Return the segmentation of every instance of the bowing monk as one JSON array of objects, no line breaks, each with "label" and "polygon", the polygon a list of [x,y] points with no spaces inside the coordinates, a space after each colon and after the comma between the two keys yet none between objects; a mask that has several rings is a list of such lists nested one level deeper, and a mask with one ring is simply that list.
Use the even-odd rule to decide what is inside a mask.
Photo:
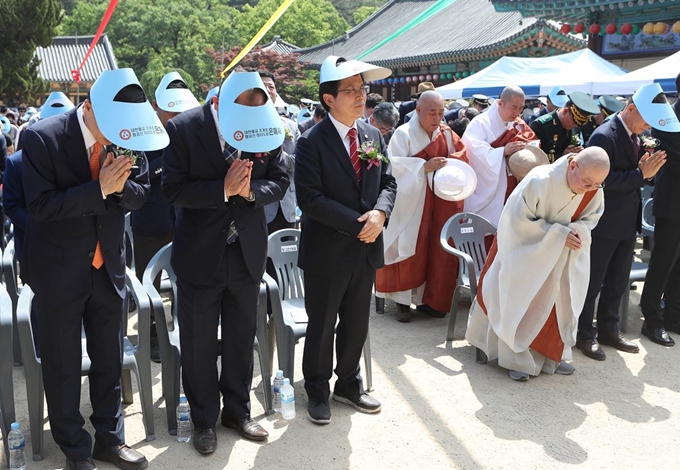
[{"label": "bowing monk", "polygon": [[575,343],[579,315],[585,301],[589,278],[591,231],[596,225],[604,210],[603,182],[609,172],[609,160],[606,152],[600,147],[590,147],[580,152],[558,160],[554,164],[536,167],[525,177],[508,199],[501,215],[497,235],[481,274],[477,296],[471,307],[466,337],[471,344],[484,351],[490,360],[498,359],[498,364],[509,371],[511,379],[525,381],[541,372],[569,375],[575,368],[564,360],[571,360],[571,348]]},{"label": "bowing monk", "polygon": [[469,163],[475,171],[478,180],[475,192],[465,200],[465,211],[475,213],[489,220],[492,224],[497,225],[506,199],[517,185],[517,180],[508,172],[506,159],[521,149],[529,142],[538,141],[538,138],[521,116],[525,100],[524,90],[516,86],[507,86],[488,111],[471,121],[462,137],[466,150]]},{"label": "bowing monk", "polygon": [[450,307],[456,283],[458,264],[457,258],[448,256],[440,246],[439,236],[444,223],[453,215],[463,211],[463,201],[445,201],[436,197],[427,182],[427,175],[446,166],[448,158],[454,158],[467,162],[464,146],[457,135],[442,121],[444,113],[444,102],[439,92],[425,91],[419,98],[415,113],[409,122],[397,128],[392,136],[388,150],[393,172],[399,187],[394,209],[385,233],[385,267],[376,271],[376,295],[392,299],[397,303],[396,319],[401,322],[411,322],[410,307],[414,288],[417,310],[435,317],[444,317]]}]

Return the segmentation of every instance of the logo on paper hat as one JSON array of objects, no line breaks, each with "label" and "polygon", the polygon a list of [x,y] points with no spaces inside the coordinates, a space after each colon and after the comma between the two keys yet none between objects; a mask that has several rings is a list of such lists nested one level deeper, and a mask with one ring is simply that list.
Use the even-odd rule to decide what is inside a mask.
[{"label": "logo on paper hat", "polygon": [[162,124],[145,95],[133,70],[128,68],[104,71],[91,88],[90,95],[93,111],[99,128],[105,138],[114,144],[130,150],[141,151],[147,151],[163,149],[169,144],[169,138]]},{"label": "logo on paper hat", "polygon": [[553,104],[554,105],[559,108],[564,107],[569,100],[569,98],[564,90],[561,86],[556,86],[551,89],[548,95],[548,97]]},{"label": "logo on paper hat", "polygon": [[220,86],[216,86],[209,90],[209,91],[204,101],[204,104],[210,102],[213,96],[218,96],[220,88],[218,87]]},{"label": "logo on paper hat", "polygon": [[656,83],[641,86],[633,96],[632,100],[646,123],[655,129],[667,132],[680,132],[680,124],[671,106],[669,105],[660,85]]},{"label": "logo on paper hat", "polygon": [[529,172],[532,168],[542,165],[546,165],[550,163],[546,154],[539,147],[532,145],[526,145],[524,149],[517,151],[508,158],[507,163],[510,173],[518,180],[522,180]]},{"label": "logo on paper hat", "polygon": [[[239,150],[253,153],[270,151],[282,145],[285,138],[285,133],[283,124],[269,95],[258,73],[254,72],[234,72],[224,81],[219,94],[219,110],[218,115],[220,132],[228,144]],[[262,90],[267,101],[261,106],[247,106],[234,102],[244,91],[255,88]]]},{"label": "logo on paper hat", "polygon": [[178,72],[170,72],[163,77],[155,92],[156,104],[161,109],[167,111],[180,113],[192,108],[200,106],[195,97],[189,89],[186,83]]},{"label": "logo on paper hat", "polygon": [[341,57],[335,56],[329,56],[323,61],[320,71],[320,84],[331,81],[337,81],[360,74],[363,76],[364,81],[372,81],[382,79],[391,75],[392,70],[356,60],[347,60]]},{"label": "logo on paper hat", "polygon": [[11,125],[9,119],[4,116],[0,115],[0,129],[2,132],[9,133],[11,129]]},{"label": "logo on paper hat", "polygon": [[449,158],[446,162],[446,166],[433,173],[428,173],[428,182],[437,197],[447,201],[460,201],[465,199],[471,195],[475,191],[477,184],[477,179],[476,174],[470,165],[460,160]]},{"label": "logo on paper hat", "polygon": [[52,92],[48,97],[41,109],[40,115],[42,120],[68,111],[74,108],[74,105],[63,92]]}]

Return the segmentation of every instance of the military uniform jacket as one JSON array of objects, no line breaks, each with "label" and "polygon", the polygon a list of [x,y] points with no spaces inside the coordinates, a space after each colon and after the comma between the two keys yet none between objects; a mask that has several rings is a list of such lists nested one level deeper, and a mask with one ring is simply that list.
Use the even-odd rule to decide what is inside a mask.
[{"label": "military uniform jacket", "polygon": [[533,121],[530,126],[540,140],[541,148],[548,156],[551,163],[563,155],[564,151],[570,144],[572,132],[564,129],[557,115],[559,109],[538,118]]}]

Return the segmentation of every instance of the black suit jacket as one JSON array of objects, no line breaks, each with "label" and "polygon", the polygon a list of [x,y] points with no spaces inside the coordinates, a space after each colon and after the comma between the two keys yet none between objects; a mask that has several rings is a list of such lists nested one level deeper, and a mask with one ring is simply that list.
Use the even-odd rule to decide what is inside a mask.
[{"label": "black suit jacket", "polygon": [[230,224],[235,221],[243,254],[249,273],[253,279],[260,280],[264,272],[267,253],[267,229],[263,206],[281,200],[290,184],[280,150],[275,150],[260,158],[244,152],[241,157],[254,160],[250,184],[256,201],[250,202],[239,196],[232,196],[226,204],[224,198],[224,178],[228,169],[223,156],[214,120],[209,104],[189,110],[168,121],[167,129],[171,142],[164,152],[161,190],[169,203],[178,207],[173,241],[172,264],[177,276],[192,283],[205,284],[213,279],[223,258]]},{"label": "black suit jacket", "polygon": [[[22,163],[22,149],[7,158],[6,162],[3,186],[3,206],[5,211],[5,215],[12,221],[14,229],[15,251],[15,255],[16,259],[21,260],[23,252],[23,247],[28,217],[28,212],[24,193]],[[22,273],[23,281],[28,282],[26,278]]]},{"label": "black suit jacket", "polygon": [[597,236],[611,239],[620,240],[635,236],[636,230],[641,231],[641,203],[640,188],[646,184],[638,165],[642,152],[635,154],[633,144],[621,121],[620,115],[603,123],[594,131],[588,143],[588,147],[597,146],[603,148],[607,153],[610,159],[610,171],[605,181],[604,195],[605,199],[605,210],[600,220],[592,233]]},{"label": "black suit jacket", "polygon": [[22,167],[24,174],[24,187],[29,216],[22,264],[28,268],[31,286],[38,295],[45,295],[51,298],[70,299],[79,288],[87,284],[97,240],[101,244],[106,270],[120,297],[125,297],[125,265],[124,216],[127,211],[139,208],[145,201],[149,191],[148,166],[145,157],[138,159],[138,165],[126,182],[122,196],[110,195],[104,200],[98,180],[92,180],[87,153],[75,109],[64,114],[40,121],[24,131]]},{"label": "black suit jacket", "polygon": [[132,212],[132,228],[134,233],[149,237],[166,237],[172,233],[174,226],[174,221],[175,217],[174,210],[167,202],[161,192],[161,176],[163,169],[163,150],[145,152],[149,163],[150,192],[146,203],[139,209]]},{"label": "black suit jacket", "polygon": [[[667,155],[666,163],[662,166],[655,176],[653,212],[654,216],[677,221],[680,220],[680,133],[672,133],[660,131],[652,129],[651,135],[660,140],[660,149],[665,150]],[[674,109],[675,114],[680,117],[680,100],[675,102]]]},{"label": "black suit jacket", "polygon": [[[389,218],[395,201],[397,185],[388,163],[383,163],[368,170],[366,162],[362,161],[362,172],[361,185],[357,180],[350,158],[337,131],[330,118],[326,117],[298,140],[296,155],[295,182],[299,207],[303,214],[298,264],[306,273],[326,275],[334,274],[347,275],[360,263],[367,261],[376,269],[385,265],[382,233],[374,243],[368,244],[361,242],[357,237],[364,225],[356,220],[364,213],[373,209],[382,210]],[[366,140],[378,143],[382,154],[386,154],[385,146],[379,130],[358,119],[357,124],[359,145]]]}]

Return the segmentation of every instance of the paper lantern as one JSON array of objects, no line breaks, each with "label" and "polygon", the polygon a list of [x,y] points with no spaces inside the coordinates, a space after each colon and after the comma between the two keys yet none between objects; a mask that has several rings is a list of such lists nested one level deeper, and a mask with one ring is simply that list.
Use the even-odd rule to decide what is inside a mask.
[{"label": "paper lantern", "polygon": [[680,21],[678,21],[674,23],[672,27],[672,31],[677,34],[680,33]]},{"label": "paper lantern", "polygon": [[425,76],[423,75],[421,75],[417,78],[421,81],[424,81],[425,80]]},{"label": "paper lantern", "polygon": [[455,76],[457,79],[461,77],[461,73],[460,72],[456,72],[455,75]]},{"label": "paper lantern", "polygon": [[625,24],[621,25],[620,30],[621,34],[622,34],[626,35],[631,33],[633,29],[631,25],[628,23],[623,23]]},{"label": "paper lantern", "polygon": [[610,35],[612,35],[616,33],[617,29],[616,25],[612,23],[611,23],[606,26],[606,33]]},{"label": "paper lantern", "polygon": [[446,76],[447,79],[452,79],[453,77],[453,73],[447,73]]},{"label": "paper lantern", "polygon": [[426,77],[427,82],[428,81],[431,81],[432,79],[432,75],[428,74]]},{"label": "paper lantern", "polygon": [[591,24],[589,28],[589,33],[592,35],[597,35],[600,33],[601,29],[600,25],[596,23],[592,24]]},{"label": "paper lantern", "polygon": [[659,22],[654,25],[654,33],[657,34],[664,34],[668,33],[669,29],[670,29],[668,24],[661,22]]},{"label": "paper lantern", "polygon": [[561,26],[560,31],[561,33],[566,34],[570,33],[571,29],[571,27],[570,25],[565,23]]},{"label": "paper lantern", "polygon": [[646,34],[654,34],[655,23],[646,23],[643,28],[643,33]]},{"label": "paper lantern", "polygon": [[441,75],[435,74],[433,74],[433,80],[439,80],[440,76]]},{"label": "paper lantern", "polygon": [[409,77],[405,77],[405,81],[408,83],[410,83],[412,78],[413,77],[407,76]]},{"label": "paper lantern", "polygon": [[406,81],[405,77],[401,77],[400,79],[400,83],[405,83]]},{"label": "paper lantern", "polygon": [[585,29],[584,25],[581,23],[577,23],[574,28],[574,32],[578,34],[579,33],[583,33]]},{"label": "paper lantern", "polygon": [[640,30],[640,29],[638,25],[632,25],[632,30],[631,34],[634,35],[635,35],[639,34]]}]

